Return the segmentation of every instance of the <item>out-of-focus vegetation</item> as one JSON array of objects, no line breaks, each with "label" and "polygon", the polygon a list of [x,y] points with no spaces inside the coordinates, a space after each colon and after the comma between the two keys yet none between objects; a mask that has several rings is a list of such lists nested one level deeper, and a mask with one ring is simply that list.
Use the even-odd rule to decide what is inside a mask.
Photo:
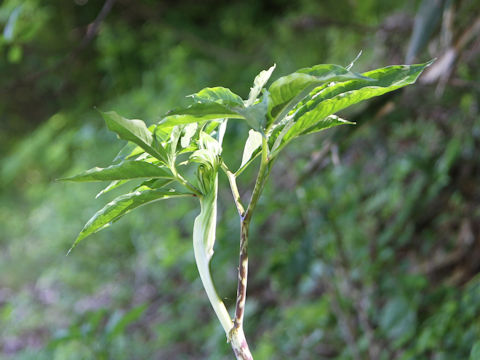
[{"label": "out-of-focus vegetation", "polygon": [[[255,359],[480,359],[480,104],[480,7],[477,0],[449,1],[338,0],[334,1],[171,1],[5,0],[0,6],[0,72],[0,152],[0,359],[199,359],[230,359],[230,349],[207,303],[194,264],[190,230],[198,209],[189,201],[147,206],[121,220],[117,225],[84,241],[68,258],[65,254],[86,219],[106,201],[91,201],[102,186],[55,184],[54,179],[109,161],[120,148],[114,136],[106,131],[94,107],[153,122],[188,94],[208,85],[221,84],[244,96],[256,71],[277,62],[277,75],[319,63],[349,63],[360,50],[364,50],[354,69],[361,71],[390,64],[439,58],[416,86],[374,100],[340,115],[358,125],[306,138],[300,146],[292,145],[278,162],[257,213],[250,240],[250,279],[245,327]],[[234,306],[238,223],[225,178],[221,178],[218,233],[213,266],[216,283],[228,306]],[[228,157],[239,160],[244,139],[230,135]],[[103,195],[111,200],[116,193]]]}]

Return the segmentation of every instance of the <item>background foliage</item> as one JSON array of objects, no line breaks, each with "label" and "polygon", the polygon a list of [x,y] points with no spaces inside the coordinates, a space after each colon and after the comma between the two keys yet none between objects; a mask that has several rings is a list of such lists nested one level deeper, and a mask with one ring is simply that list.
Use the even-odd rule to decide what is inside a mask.
[{"label": "background foliage", "polygon": [[[106,200],[91,201],[103,185],[54,183],[54,179],[109,162],[121,146],[107,130],[94,107],[153,122],[192,93],[205,86],[222,85],[246,97],[251,80],[261,70],[277,63],[276,77],[316,63],[347,64],[363,49],[354,69],[359,72],[391,64],[439,58],[419,84],[372,101],[340,115],[358,125],[311,136],[289,147],[276,165],[254,221],[251,236],[249,297],[247,301],[246,332],[256,359],[480,359],[480,157],[479,79],[480,20],[477,0],[449,1],[338,0],[334,1],[171,1],[5,0],[0,6],[0,73],[0,225],[0,359],[229,359],[231,351],[206,301],[193,260],[190,229],[198,210],[194,201],[186,200],[144,207],[81,244],[68,258],[65,254],[83,224]],[[218,238],[212,267],[218,287],[228,306],[235,304],[238,223],[225,178],[221,178]],[[226,157],[240,161],[243,137],[231,135],[225,142]],[[252,186],[247,173],[240,178],[241,190]],[[247,134],[243,124],[236,123],[238,133]]]}]

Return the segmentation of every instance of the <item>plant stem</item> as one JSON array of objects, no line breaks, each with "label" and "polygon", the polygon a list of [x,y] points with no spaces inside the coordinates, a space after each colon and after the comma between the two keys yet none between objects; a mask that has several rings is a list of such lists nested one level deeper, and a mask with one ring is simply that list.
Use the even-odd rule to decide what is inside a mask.
[{"label": "plant stem", "polygon": [[268,145],[266,139],[262,139],[262,155],[260,167],[250,201],[247,210],[243,211],[238,190],[236,184],[234,175],[227,171],[232,192],[240,217],[240,246],[238,276],[237,293],[235,315],[233,326],[229,333],[229,337],[231,345],[237,359],[242,360],[253,360],[249,347],[244,334],[243,325],[246,297],[248,273],[248,237],[249,227],[253,212],[266,182],[270,169],[268,155]]}]

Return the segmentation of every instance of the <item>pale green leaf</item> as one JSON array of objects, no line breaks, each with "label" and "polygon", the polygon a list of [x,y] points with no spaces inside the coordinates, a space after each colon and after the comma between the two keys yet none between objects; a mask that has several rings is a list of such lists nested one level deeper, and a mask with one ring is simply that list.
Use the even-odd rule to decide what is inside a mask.
[{"label": "pale green leaf", "polygon": [[195,123],[202,123],[211,120],[226,118],[243,118],[243,116],[223,105],[215,102],[209,103],[197,103],[193,104],[188,107],[174,110],[166,114],[163,120],[159,124],[160,127],[172,127],[176,125]]},{"label": "pale green leaf", "polygon": [[58,180],[65,181],[83,182],[100,181],[127,180],[141,178],[151,178],[155,177],[162,178],[171,178],[172,174],[166,169],[144,161],[124,161],[124,162],[110,166],[106,168],[102,168],[96,167],[74,176],[60,179]]},{"label": "pale green leaf", "polygon": [[193,123],[185,126],[184,131],[184,133],[181,139],[181,147],[183,148],[187,148],[190,144],[194,135],[195,135],[198,127],[197,123]]},{"label": "pale green leaf", "polygon": [[80,233],[69,251],[69,252],[82,240],[88,236],[101,230],[107,227],[135,208],[152,202],[171,198],[173,197],[192,196],[192,194],[162,189],[153,189],[147,186],[143,186],[134,192],[120,196],[113,200],[100,210],[89,220]]},{"label": "pale green leaf", "polygon": [[257,149],[261,147],[262,141],[262,134],[252,129],[249,130],[249,135],[245,144],[240,168],[244,167],[250,160],[251,159],[253,154]]},{"label": "pale green leaf", "polygon": [[151,131],[146,127],[145,123],[141,120],[134,119],[134,120],[127,119],[112,111],[108,112],[101,112],[102,115],[109,129],[117,134],[122,139],[135,143],[148,153],[158,159],[166,162],[166,157],[163,149],[155,149],[152,144],[153,142],[153,137]]},{"label": "pale green leaf", "polygon": [[411,65],[390,66],[372,71],[362,74],[371,79],[361,79],[338,83],[323,87],[311,97],[309,101],[299,107],[296,112],[293,119],[293,124],[289,130],[285,135],[283,141],[287,142],[315,125],[319,121],[334,113],[359,102],[400,88],[415,82],[424,69],[431,64],[431,62],[423,64]]},{"label": "pale green leaf", "polygon": [[341,66],[330,64],[322,64],[307,68],[301,69],[289,75],[280,78],[273,82],[269,89],[270,97],[269,112],[272,117],[280,120],[285,116],[303,99],[313,90],[319,86],[328,82],[341,82],[356,79],[362,79],[366,81],[371,80],[360,74],[352,72]]},{"label": "pale green leaf", "polygon": [[230,89],[222,87],[214,87],[212,88],[206,88],[202,90],[195,94],[191,95],[194,100],[201,103],[217,103],[231,107],[232,106],[243,106],[244,104],[242,98],[238,95],[232,92]]},{"label": "pale green leaf", "polygon": [[254,84],[250,91],[248,99],[246,102],[246,106],[250,106],[254,104],[257,98],[260,94],[265,85],[268,81],[270,77],[276,66],[275,64],[268,69],[269,70],[264,70],[259,73],[254,80]]}]

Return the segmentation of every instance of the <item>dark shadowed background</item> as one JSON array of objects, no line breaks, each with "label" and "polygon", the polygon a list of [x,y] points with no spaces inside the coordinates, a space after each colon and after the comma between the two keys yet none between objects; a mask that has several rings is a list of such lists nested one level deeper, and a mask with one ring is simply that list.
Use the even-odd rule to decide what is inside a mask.
[{"label": "dark shadowed background", "polygon": [[[3,0],[0,9],[0,359],[232,359],[231,350],[205,296],[192,258],[191,231],[198,209],[195,202],[186,200],[146,206],[120,220],[116,225],[84,241],[66,258],[67,250],[88,218],[117,194],[94,199],[102,184],[63,184],[54,179],[96,166],[107,165],[122,145],[105,126],[95,107],[154,124],[167,110],[186,101],[184,97],[206,86],[226,86],[246,98],[253,78],[261,70],[277,63],[273,79],[302,67],[323,63],[349,64],[363,50],[353,70],[364,71],[388,65],[438,59],[414,86],[372,100],[340,115],[358,125],[326,131],[290,146],[277,162],[253,222],[250,244],[250,275],[245,328],[255,359],[480,360],[480,5],[478,0],[381,0],[289,1],[19,0]],[[225,178],[221,178],[218,235],[212,267],[219,292],[231,309],[235,299],[238,237],[238,221]],[[247,131],[240,123],[225,141],[226,156],[240,159]],[[238,180],[247,193],[253,184],[248,172]]]}]

